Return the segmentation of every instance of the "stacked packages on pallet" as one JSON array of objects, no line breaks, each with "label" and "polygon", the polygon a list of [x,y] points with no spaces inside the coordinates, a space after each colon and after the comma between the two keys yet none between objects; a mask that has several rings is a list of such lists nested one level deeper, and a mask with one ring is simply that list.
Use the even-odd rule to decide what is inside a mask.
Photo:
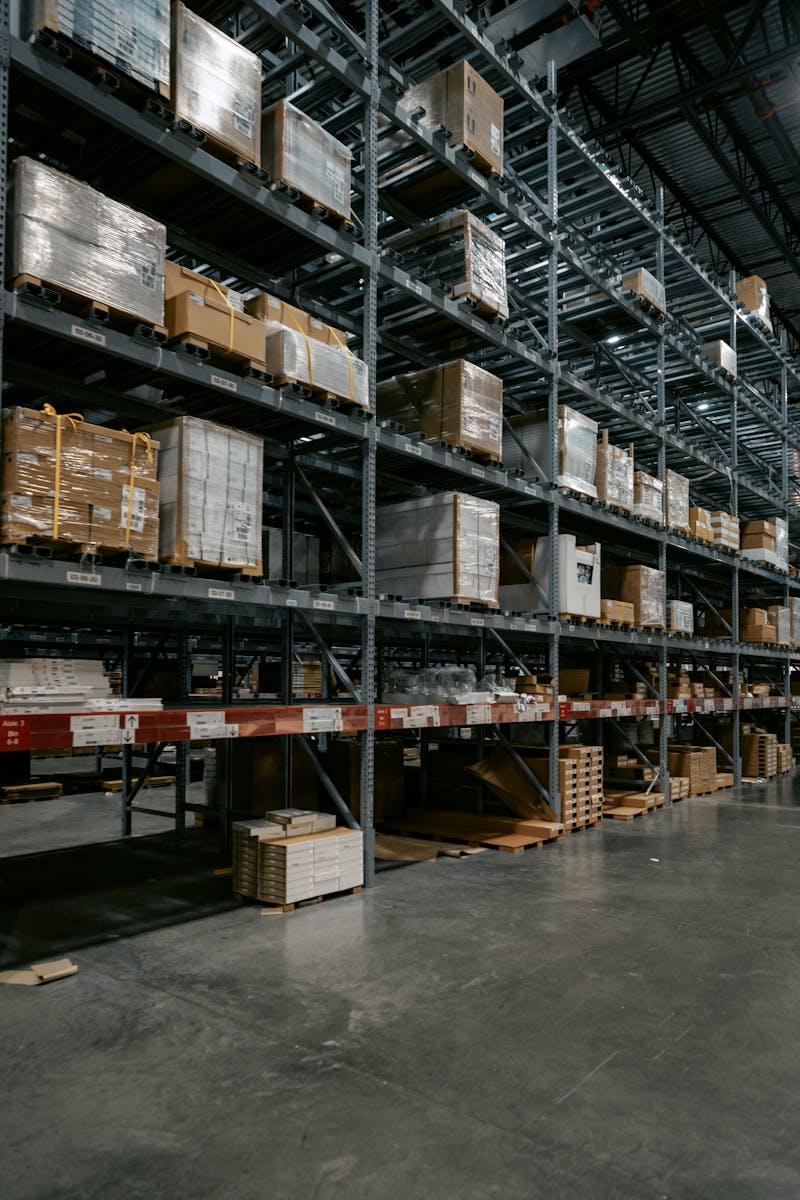
[{"label": "stacked packages on pallet", "polygon": [[709,544],[714,544],[714,530],[711,520],[711,512],[701,507],[692,506],[689,511],[690,527],[692,535],[696,538]]},{"label": "stacked packages on pallet", "polygon": [[772,517],[767,519],[746,521],[741,524],[741,556],[787,571],[788,567],[788,527],[785,518]]},{"label": "stacked packages on pallet", "polygon": [[777,735],[760,731],[742,732],[741,744],[742,748],[742,772],[744,776],[759,778],[773,778],[778,772],[778,746]]},{"label": "stacked packages on pallet", "polygon": [[632,292],[650,307],[664,314],[667,312],[666,295],[664,287],[650,272],[643,268],[639,268],[630,272],[622,279],[621,284],[622,289]]},{"label": "stacked packages on pallet", "polygon": [[491,460],[500,461],[503,454],[503,384],[500,378],[466,360],[460,359],[449,363],[388,379],[379,384],[377,390],[377,416],[403,423],[406,433],[422,432],[427,439],[440,440]]},{"label": "stacked packages on pallet", "polygon": [[771,331],[773,327],[770,315],[770,305],[768,292],[764,280],[758,276],[754,275],[737,281],[736,286],[736,296],[745,313],[753,316]]},{"label": "stacked packages on pallet", "polygon": [[130,317],[161,326],[164,318],[164,263],[166,243],[165,226],[109,198],[85,184],[32,159],[23,156],[15,161],[13,176],[13,238],[10,269],[14,278],[25,276],[102,305]]},{"label": "stacked packages on pallet", "polygon": [[[131,708],[151,710],[161,710],[162,702],[151,697],[128,701],[113,696],[109,679],[100,660],[44,657],[31,657],[16,659],[0,659],[0,712],[7,714],[49,712],[91,713],[102,712],[123,712]],[[119,733],[118,719],[115,730]]]},{"label": "stacked packages on pallet", "polygon": [[596,450],[596,460],[595,483],[597,499],[631,514],[634,510],[634,459],[632,449],[628,450],[609,444],[608,431],[603,429],[601,441]]},{"label": "stacked packages on pallet", "polygon": [[468,299],[488,314],[507,318],[509,314],[506,279],[505,243],[502,237],[468,211],[463,210],[390,239],[389,246],[401,255],[405,267],[414,275],[417,271],[428,281],[443,285],[454,299]]},{"label": "stacked packages on pallet", "polygon": [[167,260],[165,267],[165,321],[169,341],[187,342],[206,349],[213,356],[248,362],[255,369],[265,370],[265,339],[263,321],[244,312],[244,301],[240,294],[204,275]]},{"label": "stacked packages on pallet", "polygon": [[642,565],[633,565],[626,567],[604,567],[602,574],[602,591],[607,597],[628,602],[634,605],[634,623],[640,628],[666,629],[665,586],[664,573],[654,568]]},{"label": "stacked packages on pallet", "polygon": [[42,411],[11,407],[2,413],[2,474],[0,478],[0,543],[8,544],[32,541],[63,542],[92,551],[128,552],[150,559],[157,559],[159,530],[159,485],[157,481],[158,442],[145,435],[112,430],[85,422],[78,413],[59,415],[49,405]]},{"label": "stacked packages on pallet", "polygon": [[665,478],[664,495],[665,525],[670,529],[686,534],[691,535],[689,492],[690,488],[689,480],[671,469],[667,469]]},{"label": "stacked packages on pallet", "polygon": [[740,527],[738,518],[722,510],[710,512],[710,521],[715,545],[734,551],[738,551],[740,547]]},{"label": "stacked packages on pallet", "polygon": [[643,471],[634,471],[634,515],[660,524],[664,524],[664,486],[661,480]]},{"label": "stacked packages on pallet", "polygon": [[[560,405],[558,409],[558,435],[559,457],[557,481],[558,485],[596,498],[595,476],[597,456],[597,422],[566,406]],[[521,413],[511,418],[503,439],[503,460],[508,469],[520,470],[524,477],[547,479],[548,465],[549,427],[547,413]]]},{"label": "stacked packages on pallet", "polygon": [[454,599],[460,602],[475,602],[497,607],[498,593],[499,505],[467,494],[451,492],[379,507],[376,514],[376,586],[378,591],[419,599]]},{"label": "stacked packages on pallet", "polygon": [[668,627],[670,632],[682,633],[688,636],[692,635],[694,631],[694,611],[691,603],[677,600],[670,600],[668,604],[669,614],[669,622]]},{"label": "stacked packages on pallet", "polygon": [[347,220],[351,214],[351,184],[352,156],[349,149],[299,109],[285,99],[263,111],[261,118],[261,165],[272,181],[281,183],[333,214]]},{"label": "stacked packages on pallet", "polygon": [[363,884],[363,835],[361,831],[335,827],[335,818],[319,813],[305,813],[300,810],[283,810],[267,814],[266,819],[235,822],[233,826],[233,889],[237,894],[273,904],[289,904],[358,887]]},{"label": "stacked packages on pallet", "polygon": [[155,427],[161,446],[158,469],[161,492],[159,551],[162,560],[185,566],[220,566],[256,575],[262,572],[263,443],[258,437],[193,417],[180,417]]},{"label": "stacked packages on pallet", "polygon": [[480,169],[492,171],[501,176],[503,172],[503,145],[504,101],[468,63],[463,59],[428,79],[409,88],[401,98],[400,105],[409,111],[424,110],[419,117],[419,127],[430,129],[444,128],[448,131],[450,146],[465,146],[472,154],[473,160]]},{"label": "stacked packages on pallet", "polygon": [[731,377],[736,379],[737,373],[737,354],[728,343],[722,340],[716,340],[706,344],[702,348],[702,357]]},{"label": "stacked packages on pallet", "polygon": [[170,91],[170,0],[126,0],[125,4],[116,0],[33,0],[28,9],[27,36],[46,29],[67,39],[117,70],[168,98]]},{"label": "stacked packages on pallet", "polygon": [[220,146],[245,161],[259,165],[261,145],[260,133],[262,64],[258,56],[191,11],[178,0],[174,0],[173,15],[172,101],[177,118],[205,134]]}]

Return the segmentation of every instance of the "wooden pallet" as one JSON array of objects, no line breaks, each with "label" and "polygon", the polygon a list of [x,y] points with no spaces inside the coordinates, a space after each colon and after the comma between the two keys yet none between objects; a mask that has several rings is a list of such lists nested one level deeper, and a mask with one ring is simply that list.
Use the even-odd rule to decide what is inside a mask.
[{"label": "wooden pallet", "polygon": [[231,579],[237,575],[249,579],[261,579],[263,567],[251,565],[233,565],[204,563],[189,556],[176,553],[162,558],[163,565],[193,572],[197,576],[210,579]]},{"label": "wooden pallet", "polygon": [[[148,776],[141,785],[140,789],[153,788],[163,788],[171,786],[175,784],[175,775],[167,776]],[[105,779],[100,782],[103,790],[116,793],[122,792],[122,779]]]},{"label": "wooden pallet", "polygon": [[280,179],[272,179],[268,186],[274,192],[311,215],[315,219],[346,235],[354,235],[356,226],[349,216],[331,211],[324,203],[306,194],[301,192],[287,181]]},{"label": "wooden pallet", "polygon": [[186,118],[176,114],[173,128],[175,132],[183,141],[191,143],[227,164],[263,177],[259,165],[246,155],[245,156],[215,135],[196,126]]},{"label": "wooden pallet", "polygon": [[31,783],[5,786],[0,788],[0,803],[9,804],[49,800],[62,797],[63,792],[62,785],[58,783],[45,782]]},{"label": "wooden pallet", "polygon": [[322,404],[337,407],[343,406],[352,409],[368,412],[367,408],[354,399],[337,394],[289,375],[283,374],[276,376],[272,376],[272,385],[276,388],[291,387],[303,398]]},{"label": "wooden pallet", "polygon": [[234,891],[234,899],[239,903],[258,903],[262,905],[261,912],[262,916],[280,915],[327,901],[358,894],[363,892],[363,886],[359,885],[333,893],[328,893],[289,903],[283,903],[266,901]]},{"label": "wooden pallet", "polygon": [[648,812],[654,811],[658,808],[665,806],[666,801],[664,795],[659,793],[620,792],[613,795],[607,794],[608,798],[604,801],[603,818],[629,821]]},{"label": "wooden pallet", "polygon": [[531,848],[537,848],[547,842],[560,840],[568,830],[561,830],[561,823],[527,820],[509,817],[446,811],[413,810],[391,823],[391,827],[401,833],[465,843],[470,846],[491,847],[505,853],[516,854]]},{"label": "wooden pallet", "polygon": [[33,47],[47,57],[52,58],[87,79],[105,93],[112,95],[140,109],[153,100],[169,104],[170,86],[156,79],[149,84],[122,71],[114,64],[108,63],[89,46],[59,29],[57,13],[49,10],[46,26],[36,31]]},{"label": "wooden pallet", "polygon": [[253,359],[237,351],[208,341],[189,333],[170,338],[168,343],[170,347],[208,364],[218,366],[222,369],[234,369],[240,374],[252,376],[266,382],[271,378],[268,374],[265,362]]},{"label": "wooden pallet", "polygon": [[126,332],[134,329],[138,335],[151,338],[162,345],[166,340],[167,331],[164,326],[150,321],[117,307],[28,274],[20,274],[11,282],[10,289],[22,298],[27,298],[47,305]]}]

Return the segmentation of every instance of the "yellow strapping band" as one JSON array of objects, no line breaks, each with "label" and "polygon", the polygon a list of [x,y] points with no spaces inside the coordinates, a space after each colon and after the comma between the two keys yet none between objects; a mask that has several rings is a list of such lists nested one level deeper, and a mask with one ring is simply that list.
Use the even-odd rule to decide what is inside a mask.
[{"label": "yellow strapping band", "polygon": [[[140,441],[146,452],[148,463],[152,466],[154,459],[152,440],[149,434],[145,432],[137,432],[132,435],[129,470],[128,499],[125,529],[124,546],[125,550],[129,549],[132,520],[135,486],[136,447]],[[121,432],[128,433],[126,429]]]},{"label": "yellow strapping band", "polygon": [[314,386],[311,341],[309,337],[298,321],[293,312],[291,312],[291,318],[297,329],[301,334],[305,341],[306,345],[309,379],[309,385]]},{"label": "yellow strapping band", "polygon": [[62,421],[68,421],[74,433],[77,428],[78,423],[83,421],[83,415],[78,413],[59,414],[51,404],[45,403],[42,410],[44,415],[55,418],[55,455],[54,478],[53,513],[53,539],[57,538],[59,531],[61,479],[62,438]]},{"label": "yellow strapping band", "polygon": [[349,397],[352,402],[355,399],[354,394],[354,376],[353,357],[347,346],[345,341],[333,327],[329,326],[328,327],[339,345],[340,348],[344,350],[348,357],[349,363]]},{"label": "yellow strapping band", "polygon": [[208,277],[208,282],[212,284],[217,290],[227,305],[229,310],[229,340],[228,351],[232,352],[234,348],[235,324],[235,309],[229,300],[228,289],[223,289],[218,282]]}]

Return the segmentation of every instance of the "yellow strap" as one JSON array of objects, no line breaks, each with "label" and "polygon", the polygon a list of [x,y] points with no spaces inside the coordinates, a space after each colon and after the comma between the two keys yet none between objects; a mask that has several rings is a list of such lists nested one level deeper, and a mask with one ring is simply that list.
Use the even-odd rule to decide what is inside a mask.
[{"label": "yellow strap", "polygon": [[347,346],[345,341],[333,327],[327,326],[333,335],[340,347],[347,354],[349,362],[349,397],[352,402],[355,399],[354,394],[354,376],[353,357]]},{"label": "yellow strap", "polygon": [[55,455],[54,478],[53,515],[53,539],[57,538],[59,530],[60,507],[62,440],[62,421],[68,421],[73,431],[77,429],[78,423],[83,421],[83,415],[78,413],[59,414],[51,404],[45,403],[42,410],[44,415],[55,418]]},{"label": "yellow strap", "polygon": [[229,310],[229,343],[228,349],[231,353],[234,348],[235,324],[235,309],[229,300],[228,289],[223,289],[214,279],[208,278],[208,282],[212,284],[217,290],[227,305]]},{"label": "yellow strap", "polygon": [[[124,548],[128,550],[130,542],[135,485],[136,451],[137,444],[141,442],[145,449],[149,464],[153,465],[154,457],[151,436],[145,432],[137,432],[132,435],[129,471],[129,482],[128,487],[129,491],[125,529]],[[128,432],[126,429],[121,432]]]},{"label": "yellow strap", "polygon": [[313,373],[311,341],[305,331],[300,324],[292,311],[290,315],[293,322],[305,341],[307,354],[309,381],[310,386],[314,385]]}]

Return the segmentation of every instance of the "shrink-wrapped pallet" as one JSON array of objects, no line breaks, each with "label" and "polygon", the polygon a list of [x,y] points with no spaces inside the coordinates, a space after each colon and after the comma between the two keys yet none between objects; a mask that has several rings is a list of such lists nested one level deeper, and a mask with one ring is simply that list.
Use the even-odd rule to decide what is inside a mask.
[{"label": "shrink-wrapped pallet", "polygon": [[283,183],[332,213],[348,220],[351,214],[351,183],[352,155],[349,149],[308,116],[285,99],[263,111],[261,118],[261,166],[274,181]]},{"label": "shrink-wrapped pallet", "polygon": [[665,523],[668,528],[690,535],[692,531],[689,514],[690,510],[690,488],[689,479],[668,468],[665,476],[664,499],[665,513],[666,517]]},{"label": "shrink-wrapped pallet", "polygon": [[665,599],[665,573],[642,564],[625,567],[609,567],[602,570],[602,589],[605,595],[612,599],[622,600],[633,604],[635,624],[640,627],[664,629],[666,624]]},{"label": "shrink-wrapped pallet", "polygon": [[431,129],[443,127],[449,132],[448,142],[452,146],[465,146],[471,153],[474,165],[484,171],[503,174],[503,143],[504,103],[502,98],[474,69],[469,62],[462,60],[407,90],[399,102],[402,107],[409,111],[425,109],[419,120],[420,127]]},{"label": "shrink-wrapped pallet", "polygon": [[[596,497],[595,477],[597,448],[597,422],[568,406],[558,405],[558,442],[559,450],[558,485]],[[547,413],[522,413],[511,418],[509,423],[514,432],[505,431],[503,445],[503,460],[508,468],[521,470],[525,477],[535,478],[534,462],[546,479],[548,464],[549,428]]]},{"label": "shrink-wrapped pallet", "polygon": [[11,269],[13,277],[28,276],[69,294],[83,297],[130,317],[158,325],[164,322],[164,269],[166,227],[73,178],[28,157],[15,160],[13,179],[13,230]]},{"label": "shrink-wrapped pallet", "polygon": [[737,280],[736,287],[736,298],[742,305],[744,312],[756,318],[771,331],[773,327],[770,314],[770,305],[768,291],[764,280],[756,275]]},{"label": "shrink-wrapped pallet", "polygon": [[723,340],[716,340],[709,343],[704,344],[702,348],[702,356],[705,360],[718,367],[733,379],[737,377],[737,354],[728,343]]},{"label": "shrink-wrapped pallet", "polygon": [[503,451],[503,388],[502,379],[479,367],[462,359],[439,366],[391,378],[379,384],[377,390],[377,409],[379,418],[388,417],[403,424],[407,433],[420,431],[429,439],[437,439],[497,461],[501,459]]},{"label": "shrink-wrapped pallet", "polygon": [[670,600],[668,605],[669,611],[669,631],[678,632],[690,636],[694,631],[694,612],[693,605],[689,602],[674,600]]},{"label": "shrink-wrapped pallet", "polygon": [[314,337],[309,337],[303,330],[277,326],[266,331],[266,367],[278,386],[288,383],[297,383],[350,402],[364,409],[370,409],[368,369],[365,363],[353,355],[345,345],[339,346],[330,345]]},{"label": "shrink-wrapped pallet", "polygon": [[628,450],[609,444],[608,437],[608,430],[603,430],[601,441],[596,450],[595,486],[598,499],[608,504],[619,508],[628,513],[632,513],[634,504],[634,460],[632,450]]},{"label": "shrink-wrapped pallet", "polygon": [[664,486],[661,480],[643,471],[635,471],[634,476],[634,515],[659,523],[664,524]]},{"label": "shrink-wrapped pallet", "polygon": [[173,11],[172,101],[178,119],[205,133],[218,146],[247,162],[260,163],[261,82],[262,64],[257,56],[218,28],[202,19],[176,0]]},{"label": "shrink-wrapped pallet", "polygon": [[126,551],[154,560],[158,552],[159,496],[156,467],[159,446],[146,435],[108,429],[84,421],[78,413],[57,414],[50,404],[41,411],[15,407],[3,411],[2,472],[0,503],[0,541],[5,544],[38,540],[61,542],[103,551]]},{"label": "shrink-wrapped pallet", "polygon": [[108,65],[168,98],[170,91],[170,0],[31,0],[28,9],[25,36],[47,29],[74,43]]},{"label": "shrink-wrapped pallet", "polygon": [[441,284],[455,299],[468,299],[489,315],[508,317],[509,311],[507,294],[504,240],[469,211],[459,211],[452,215],[392,238],[389,245],[402,256],[404,266],[413,273],[417,270],[428,282]]}]

